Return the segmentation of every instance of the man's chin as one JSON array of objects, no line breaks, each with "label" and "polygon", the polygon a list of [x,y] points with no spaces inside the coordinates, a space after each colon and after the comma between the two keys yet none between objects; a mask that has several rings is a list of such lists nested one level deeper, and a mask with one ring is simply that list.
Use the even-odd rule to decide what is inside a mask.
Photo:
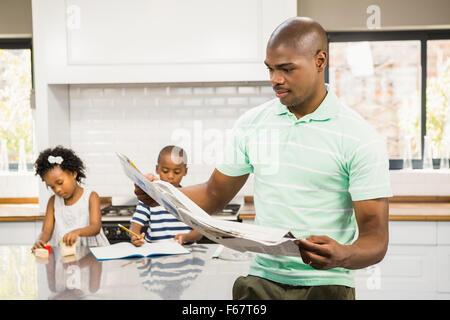
[{"label": "man's chin", "polygon": [[288,107],[293,105],[295,104],[294,100],[289,98],[290,97],[285,97],[283,98],[279,98],[280,103]]}]

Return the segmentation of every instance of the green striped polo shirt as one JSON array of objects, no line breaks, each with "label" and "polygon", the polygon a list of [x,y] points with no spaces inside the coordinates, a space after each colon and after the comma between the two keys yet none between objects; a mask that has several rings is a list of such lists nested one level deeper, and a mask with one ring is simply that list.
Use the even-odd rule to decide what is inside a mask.
[{"label": "green striped polo shirt", "polygon": [[[342,244],[351,244],[355,239],[357,228],[352,201],[358,201],[392,196],[390,184],[388,159],[385,139],[355,111],[341,104],[330,86],[326,84],[327,94],[325,98],[315,111],[298,119],[277,98],[247,111],[238,119],[226,144],[223,157],[216,167],[222,173],[229,176],[237,176],[253,173],[254,185],[255,224],[290,230],[296,238],[306,238],[311,235],[327,235]],[[343,285],[351,287],[355,285],[353,271],[341,267],[328,270],[317,270],[302,262],[300,257],[277,256],[264,254],[254,254],[249,274],[286,284],[306,286],[327,285]]]}]

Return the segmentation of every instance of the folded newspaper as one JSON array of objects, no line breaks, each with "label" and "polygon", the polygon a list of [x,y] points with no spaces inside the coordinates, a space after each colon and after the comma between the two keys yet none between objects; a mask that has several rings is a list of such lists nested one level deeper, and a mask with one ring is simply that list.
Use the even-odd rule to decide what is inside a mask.
[{"label": "folded newspaper", "polygon": [[296,240],[291,233],[287,230],[216,219],[212,217],[202,209],[178,189],[169,183],[159,180],[150,182],[124,154],[117,153],[125,173],[131,180],[159,204],[164,207],[179,220],[183,222],[199,232],[204,236],[213,241],[235,250],[242,252],[249,251],[274,255],[293,256],[300,256],[299,247],[292,241]]}]

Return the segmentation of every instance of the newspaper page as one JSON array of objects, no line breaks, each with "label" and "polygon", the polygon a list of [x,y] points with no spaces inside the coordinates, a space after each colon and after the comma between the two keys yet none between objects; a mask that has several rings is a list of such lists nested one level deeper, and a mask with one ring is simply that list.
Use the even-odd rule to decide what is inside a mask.
[{"label": "newspaper page", "polygon": [[183,222],[199,232],[209,239],[232,249],[242,252],[246,251],[262,253],[274,255],[293,256],[300,256],[299,248],[293,241],[295,239],[289,231],[281,229],[241,223],[237,222],[214,219],[178,189],[169,183],[159,180],[150,182],[125,155],[117,153],[121,164],[126,175],[138,186],[159,204],[164,207],[179,220]]}]

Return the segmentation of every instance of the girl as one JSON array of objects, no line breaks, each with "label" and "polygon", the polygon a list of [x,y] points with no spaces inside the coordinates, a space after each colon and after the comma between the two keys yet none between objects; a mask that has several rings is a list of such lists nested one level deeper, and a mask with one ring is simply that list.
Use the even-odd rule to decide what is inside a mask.
[{"label": "girl", "polygon": [[100,200],[97,193],[86,189],[80,186],[81,180],[86,177],[84,172],[85,168],[81,159],[71,150],[58,146],[52,149],[50,148],[41,152],[34,165],[36,172],[46,184],[55,193],[49,199],[44,220],[42,232],[31,250],[44,247],[51,238],[54,244],[58,244],[61,239],[67,245],[71,246],[80,238],[80,245],[89,246],[103,246],[110,245],[103,232],[101,224]]}]

